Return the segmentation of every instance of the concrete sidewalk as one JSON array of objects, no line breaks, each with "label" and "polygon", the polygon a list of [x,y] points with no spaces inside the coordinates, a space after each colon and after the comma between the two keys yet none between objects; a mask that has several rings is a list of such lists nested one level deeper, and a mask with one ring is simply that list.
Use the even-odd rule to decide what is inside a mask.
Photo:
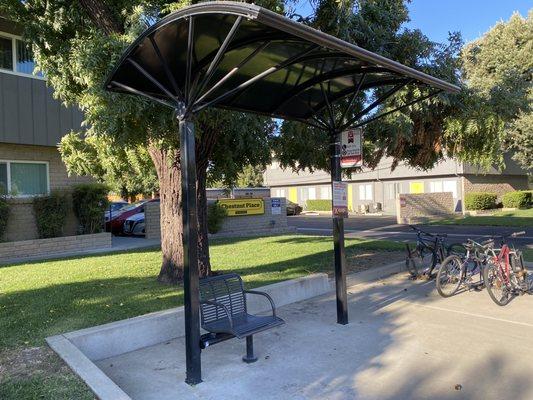
[{"label": "concrete sidewalk", "polygon": [[506,307],[496,307],[485,291],[463,293],[448,299],[442,299],[434,292],[434,282],[412,282],[399,274],[383,281],[359,284],[350,288],[350,325],[342,326],[335,323],[335,295],[330,294],[280,308],[278,314],[287,321],[286,325],[257,335],[255,342],[259,362],[249,365],[240,362],[245,348],[244,342],[234,339],[210,347],[202,353],[204,382],[194,387],[184,384],[184,339],[180,338],[97,362],[98,366],[133,399],[283,399],[378,399],[382,400],[413,399],[533,399],[533,296],[518,297]]}]

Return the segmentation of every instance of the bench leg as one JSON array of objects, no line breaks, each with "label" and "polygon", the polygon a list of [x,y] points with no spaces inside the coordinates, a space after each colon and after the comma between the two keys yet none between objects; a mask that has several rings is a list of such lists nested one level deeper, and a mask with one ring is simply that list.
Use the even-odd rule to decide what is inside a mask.
[{"label": "bench leg", "polygon": [[257,357],[254,356],[253,343],[253,335],[251,335],[246,337],[246,355],[247,356],[243,357],[243,361],[247,363],[252,363],[257,361]]}]

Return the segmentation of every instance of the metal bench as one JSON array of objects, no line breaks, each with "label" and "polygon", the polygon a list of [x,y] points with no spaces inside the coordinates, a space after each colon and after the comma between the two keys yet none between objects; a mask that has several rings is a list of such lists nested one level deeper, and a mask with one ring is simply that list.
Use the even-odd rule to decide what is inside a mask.
[{"label": "metal bench", "polygon": [[[201,336],[200,347],[204,349],[213,344],[235,337],[241,339],[246,337],[246,355],[242,360],[248,363],[257,361],[253,349],[253,335],[284,323],[282,319],[276,316],[276,310],[273,300],[268,294],[258,291],[244,290],[242,279],[239,275],[232,273],[205,278],[200,280],[200,302],[201,326],[207,333]],[[265,296],[271,304],[272,315],[264,316],[248,315],[246,298],[246,294]]]}]

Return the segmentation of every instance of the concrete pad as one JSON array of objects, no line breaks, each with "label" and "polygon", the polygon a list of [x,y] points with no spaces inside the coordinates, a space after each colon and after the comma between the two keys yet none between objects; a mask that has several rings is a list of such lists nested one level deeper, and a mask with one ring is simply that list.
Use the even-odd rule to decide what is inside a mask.
[{"label": "concrete pad", "polygon": [[333,293],[278,308],[278,313],[288,324],[255,336],[257,363],[248,365],[239,361],[245,350],[245,342],[234,339],[210,347],[202,353],[204,382],[194,387],[185,384],[184,338],[177,338],[149,347],[95,362],[99,368],[133,399],[233,399],[237,398],[280,399],[438,399],[533,399],[533,296],[518,297],[506,307],[497,307],[485,292],[466,292],[449,299],[440,298],[435,291],[433,282],[412,282],[400,274],[379,282],[361,283],[349,288],[350,324],[342,326],[335,323],[335,301]]}]

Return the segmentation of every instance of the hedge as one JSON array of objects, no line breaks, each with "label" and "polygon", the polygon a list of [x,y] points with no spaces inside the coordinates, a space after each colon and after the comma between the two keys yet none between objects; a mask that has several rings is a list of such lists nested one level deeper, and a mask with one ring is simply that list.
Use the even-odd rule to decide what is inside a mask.
[{"label": "hedge", "polygon": [[85,234],[100,233],[103,229],[103,217],[109,203],[107,196],[109,190],[107,186],[96,183],[82,184],[75,186],[72,195],[74,212],[80,225],[79,234]]},{"label": "hedge", "polygon": [[497,194],[493,193],[483,192],[473,192],[471,193],[467,193],[465,197],[465,203],[466,209],[471,210],[485,210],[492,209],[496,208],[496,204]]},{"label": "hedge", "polygon": [[332,211],[332,200],[323,199],[321,200],[307,200],[306,203],[306,210],[313,211]]},{"label": "hedge", "polygon": [[9,205],[6,198],[5,197],[0,195],[0,241],[1,241],[7,227],[7,222],[9,214]]},{"label": "hedge", "polygon": [[208,204],[207,217],[208,233],[214,234],[219,232],[222,227],[222,223],[227,215],[227,212],[225,208],[221,206],[218,202]]},{"label": "hedge", "polygon": [[38,234],[39,238],[50,238],[62,236],[68,209],[68,203],[67,196],[63,193],[55,192],[47,196],[42,196],[36,197],[33,201],[33,206],[35,215]]},{"label": "hedge", "polygon": [[528,208],[531,204],[532,199],[532,195],[531,191],[515,191],[513,192],[509,192],[503,195],[502,200],[503,206],[507,208]]}]

